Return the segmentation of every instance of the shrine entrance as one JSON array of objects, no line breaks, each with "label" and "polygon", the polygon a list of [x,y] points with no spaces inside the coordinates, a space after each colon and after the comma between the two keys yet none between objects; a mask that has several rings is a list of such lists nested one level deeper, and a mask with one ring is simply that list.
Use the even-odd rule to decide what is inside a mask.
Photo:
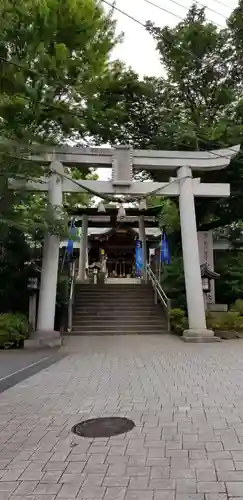
[{"label": "shrine entrance", "polygon": [[145,211],[130,207],[126,209],[126,213],[122,220],[117,219],[117,209],[107,206],[104,213],[97,214],[97,210],[92,208],[86,207],[80,209],[70,210],[70,217],[75,218],[76,227],[81,226],[81,235],[84,217],[86,217],[89,229],[87,246],[88,250],[88,261],[87,268],[98,262],[105,261],[105,270],[107,278],[136,278],[136,265],[135,261],[136,247],[136,240],[143,238],[139,226],[139,218],[143,217],[146,242],[145,248],[146,253],[145,257],[147,262],[149,257],[149,248],[155,245],[162,232],[157,228],[158,224],[157,220],[158,212],[158,208],[152,208]]},{"label": "shrine entrance", "polygon": [[127,278],[134,277],[135,271],[135,262],[133,256],[132,256],[128,254],[118,253],[117,255],[113,254],[107,258],[107,276],[110,278]]},{"label": "shrine entrance", "polygon": [[[151,222],[148,226],[146,219],[152,209],[147,209],[147,199],[152,196],[166,196],[179,198],[180,221],[188,318],[189,328],[183,331],[183,340],[189,342],[215,342],[214,332],[207,329],[202,285],[194,197],[221,197],[230,196],[230,184],[201,182],[201,172],[219,170],[226,168],[234,156],[239,152],[240,146],[214,151],[171,151],[133,150],[126,146],[119,146],[115,148],[59,148],[55,150],[52,146],[41,151],[39,145],[36,151],[18,152],[28,159],[43,165],[49,165],[50,175],[46,175],[37,182],[20,180],[9,180],[9,189],[16,191],[23,188],[32,191],[48,191],[48,200],[54,216],[58,222],[60,211],[63,207],[63,193],[79,193],[86,192],[102,200],[120,204],[119,209],[113,207],[113,213],[109,213],[103,203],[93,210],[93,214],[83,213],[81,223],[82,227],[80,245],[78,281],[81,283],[85,282],[87,259],[88,234],[91,227],[106,228],[112,227],[118,229],[120,222],[127,222],[126,226],[131,228],[138,227],[142,253],[141,260],[145,282],[147,278],[147,267],[148,253],[146,227],[151,227]],[[60,240],[57,234],[46,233],[44,242],[38,311],[37,330],[33,341],[40,345],[57,345],[54,341],[61,342],[60,333],[54,331]],[[112,170],[111,181],[86,180],[76,181],[66,173],[66,165],[71,168],[78,165],[79,169],[87,171],[87,167],[98,168],[107,168]],[[134,173],[145,170],[156,173],[163,182],[141,181],[134,181]],[[123,210],[125,205],[137,204],[137,215],[125,220],[129,210]],[[70,307],[73,302],[73,278],[70,296]],[[116,260],[119,252],[113,248]],[[161,287],[158,282],[156,290],[161,292]],[[112,249],[110,248],[110,258],[112,261]],[[103,221],[99,220],[102,211]],[[122,257],[121,249],[118,257]],[[119,268],[121,275],[124,270]],[[168,311],[168,301],[165,305]]]},{"label": "shrine entrance", "polygon": [[107,276],[110,278],[126,278],[135,277],[135,242],[138,236],[134,231],[120,228],[116,230],[112,230],[106,237],[106,241],[104,247],[106,255],[106,266]]}]

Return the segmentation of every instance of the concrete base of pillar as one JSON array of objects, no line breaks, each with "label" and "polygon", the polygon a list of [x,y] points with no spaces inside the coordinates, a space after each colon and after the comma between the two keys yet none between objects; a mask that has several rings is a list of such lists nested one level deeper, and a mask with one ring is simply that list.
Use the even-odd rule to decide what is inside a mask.
[{"label": "concrete base of pillar", "polygon": [[197,343],[205,343],[220,342],[220,338],[215,336],[213,331],[212,330],[204,329],[200,330],[194,329],[188,329],[183,332],[183,336],[181,338],[184,342]]},{"label": "concrete base of pillar", "polygon": [[58,331],[35,331],[30,338],[25,340],[24,343],[24,347],[27,348],[31,349],[44,348],[61,347],[63,343],[63,339]]}]

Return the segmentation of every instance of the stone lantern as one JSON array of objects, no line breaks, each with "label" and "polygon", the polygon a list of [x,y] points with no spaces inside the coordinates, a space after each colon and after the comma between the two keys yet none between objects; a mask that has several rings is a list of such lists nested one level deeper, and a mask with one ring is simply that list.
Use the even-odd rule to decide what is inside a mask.
[{"label": "stone lantern", "polygon": [[212,270],[208,264],[209,263],[205,263],[200,266],[201,273],[202,287],[204,297],[205,311],[207,308],[207,294],[210,293],[211,289],[211,281],[219,278],[221,276],[220,275]]},{"label": "stone lantern", "polygon": [[89,268],[92,272],[93,278],[93,284],[97,284],[98,282],[98,275],[100,272],[101,268],[101,264],[99,262],[95,262],[89,266]]}]

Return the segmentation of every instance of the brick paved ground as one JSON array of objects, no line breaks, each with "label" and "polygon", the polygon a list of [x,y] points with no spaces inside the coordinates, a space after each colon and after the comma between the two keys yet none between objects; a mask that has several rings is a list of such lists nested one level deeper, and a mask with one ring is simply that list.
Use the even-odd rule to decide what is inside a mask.
[{"label": "brick paved ground", "polygon": [[[229,341],[221,344],[187,345],[172,337],[120,337],[76,338],[68,347],[72,354],[63,360],[2,394],[0,398],[0,500],[92,500],[210,500],[243,499],[243,341]],[[109,415],[127,416],[135,420],[136,426],[129,434],[108,439],[88,440],[74,436],[70,432],[72,425],[84,418]]]}]

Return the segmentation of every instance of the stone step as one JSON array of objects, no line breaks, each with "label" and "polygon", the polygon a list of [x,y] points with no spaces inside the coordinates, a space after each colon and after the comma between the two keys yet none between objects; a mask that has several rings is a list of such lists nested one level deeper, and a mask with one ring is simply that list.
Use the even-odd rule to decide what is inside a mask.
[{"label": "stone step", "polygon": [[140,320],[132,318],[122,318],[124,319],[118,318],[111,318],[107,320],[93,319],[85,319],[81,317],[76,316],[74,321],[73,324],[76,325],[86,325],[101,326],[105,325],[109,326],[116,325],[122,325],[127,326],[128,324],[132,326],[133,325],[142,325],[142,326],[146,324],[155,326],[159,325],[164,324],[164,321],[159,318],[155,319],[151,319],[149,318]]},{"label": "stone step", "polygon": [[[102,322],[103,321],[114,321],[112,320],[122,321],[124,318],[124,314],[118,313],[120,314],[112,313],[108,314],[95,313],[95,311],[91,319],[91,317],[90,313],[82,313],[75,311],[74,312],[75,318],[76,320],[80,320],[82,319],[87,321],[91,321],[93,320]],[[133,313],[132,314],[128,314],[126,310],[126,321],[147,321],[160,320],[161,318],[161,313],[145,314],[145,313],[141,311],[141,314],[138,315]]]},{"label": "stone step", "polygon": [[[81,313],[86,312],[91,314],[93,312],[99,312],[103,313],[108,312],[114,312],[118,313],[122,311],[123,312],[125,311],[124,310],[123,306],[115,305],[111,306],[107,305],[99,305],[99,309],[95,308],[92,306],[85,304],[80,305],[76,304],[75,303],[74,310],[75,312],[79,312]],[[140,314],[140,311],[144,311],[144,312],[153,314],[156,311],[160,311],[161,313],[162,307],[158,306],[153,306],[153,305],[145,307],[133,306],[129,305],[126,307],[126,311]]]},{"label": "stone step", "polygon": [[[85,330],[79,331],[81,330],[72,331],[71,335],[74,336],[102,336],[109,335],[107,336],[114,335],[163,335],[168,334],[168,330],[164,329],[159,330],[161,331],[153,330],[149,329],[140,331],[138,330],[127,330],[121,329],[123,330],[109,330],[105,331],[89,330]],[[65,335],[69,335],[71,334],[67,334]]]},{"label": "stone step", "polygon": [[117,287],[118,288],[122,289],[126,288],[131,289],[137,288],[141,289],[146,288],[150,288],[150,284],[138,283],[114,283],[96,284],[96,285],[91,283],[85,284],[87,283],[76,283],[76,289],[85,289],[83,288],[92,289],[109,289]]},{"label": "stone step", "polygon": [[[97,300],[96,302],[92,302],[87,299],[85,300],[86,299],[82,300],[74,301],[75,306],[83,306],[91,308],[93,308],[97,307],[97,303],[99,305],[103,305],[103,307],[114,307],[119,308],[120,303],[118,302],[120,301],[105,301]],[[126,301],[124,300],[120,302],[125,303],[127,302],[127,306],[133,307],[136,308],[140,308],[140,309],[144,307],[148,309],[149,308],[154,308],[159,307],[151,300],[143,301],[135,300],[131,299]]]},{"label": "stone step", "polygon": [[104,297],[97,295],[96,297],[87,295],[85,296],[79,297],[75,297],[74,303],[84,302],[85,301],[90,303],[91,301],[94,303],[96,302],[103,303],[107,304],[117,302],[138,303],[142,303],[142,304],[147,302],[154,303],[153,298],[152,296],[132,296],[130,297],[126,295],[122,296],[120,295],[118,296]]},{"label": "stone step", "polygon": [[164,330],[166,326],[164,323],[150,326],[149,324],[139,325],[130,325],[129,323],[125,325],[113,324],[107,325],[109,324],[97,325],[92,324],[78,325],[74,324],[72,330],[73,331],[107,331],[125,331],[138,331],[138,332],[151,330],[152,331],[159,331]]},{"label": "stone step", "polygon": [[141,284],[139,280],[135,278],[107,278],[105,282],[105,285],[117,286],[131,286],[129,285],[141,286]]},{"label": "stone step", "polygon": [[160,334],[167,333],[167,324],[163,314],[163,308],[154,304],[153,290],[148,285],[126,284],[114,284],[105,285],[78,285],[75,290],[75,297],[72,335],[96,335],[149,334]]},{"label": "stone step", "polygon": [[120,290],[121,292],[124,290],[133,290],[142,291],[147,289],[151,289],[150,285],[138,285],[140,286],[133,284],[127,285],[121,284],[123,285],[119,285],[113,284],[115,285],[110,285],[104,284],[106,285],[76,285],[75,290],[78,291],[76,292],[85,290],[92,291],[99,291],[101,290],[107,292],[114,290]]},{"label": "stone step", "polygon": [[146,302],[150,304],[154,304],[154,302],[153,297],[148,296],[140,297],[118,296],[117,297],[103,298],[99,296],[95,297],[84,296],[82,297],[76,297],[74,301],[75,304],[82,303],[86,302],[92,305],[95,305],[95,303],[101,303],[108,304],[121,303],[119,302],[126,303],[143,304],[147,303]]},{"label": "stone step", "polygon": [[86,291],[88,292],[77,293],[76,292],[75,297],[89,296],[93,296],[95,297],[99,296],[103,297],[122,296],[120,297],[125,296],[136,297],[136,296],[140,297],[149,296],[153,296],[153,293],[150,291],[145,291],[139,292],[133,291],[135,292],[127,291],[123,291],[122,293],[118,291],[111,292],[107,293],[100,292],[96,292]]},{"label": "stone step", "polygon": [[98,292],[95,296],[94,294],[86,293],[88,294],[76,295],[75,296],[75,301],[86,299],[92,300],[104,300],[108,302],[111,300],[126,300],[128,301],[129,299],[134,300],[153,300],[153,295],[149,293],[138,294],[130,293],[132,294],[126,293],[122,293],[102,294],[98,294]]}]

